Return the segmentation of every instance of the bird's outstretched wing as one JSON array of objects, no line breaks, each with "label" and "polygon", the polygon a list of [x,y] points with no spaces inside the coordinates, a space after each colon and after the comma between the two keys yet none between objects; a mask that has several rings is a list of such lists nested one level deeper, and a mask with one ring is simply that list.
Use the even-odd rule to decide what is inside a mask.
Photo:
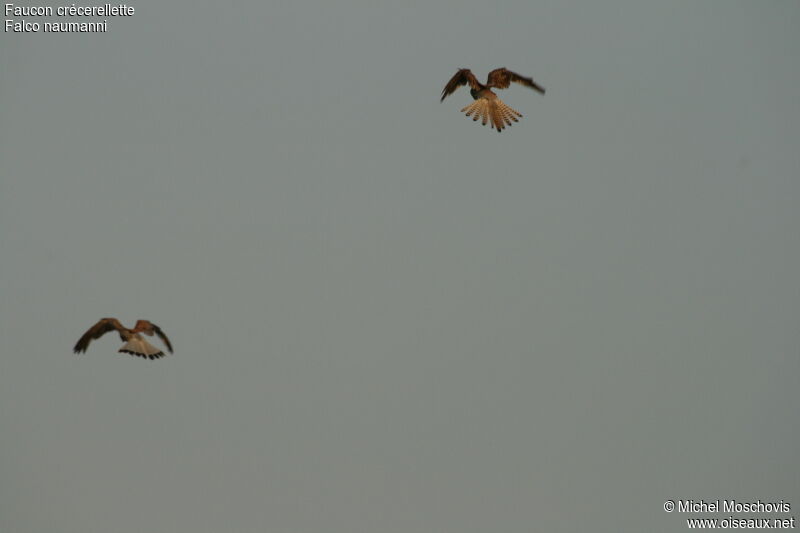
[{"label": "bird's outstretched wing", "polygon": [[136,323],[134,330],[136,332],[142,332],[150,336],[156,334],[168,348],[169,352],[173,354],[173,350],[169,340],[160,327],[147,320],[139,319]]},{"label": "bird's outstretched wing", "polygon": [[511,82],[515,82],[535,90],[541,94],[545,94],[545,89],[536,83],[530,78],[524,77],[505,68],[499,68],[490,72],[487,79],[487,86],[501,89],[505,89],[509,87]]},{"label": "bird's outstretched wing", "polygon": [[83,334],[74,347],[74,353],[80,353],[86,351],[91,340],[100,338],[101,336],[110,331],[116,330],[122,333],[125,329],[116,318],[102,318],[93,326]]},{"label": "bird's outstretched wing", "polygon": [[154,324],[150,323],[152,328],[155,333],[164,343],[167,347],[170,353],[173,353],[173,349],[171,344],[169,340],[160,327]]},{"label": "bird's outstretched wing", "polygon": [[452,94],[455,90],[464,85],[469,84],[471,88],[477,90],[481,87],[478,81],[469,69],[459,69],[455,75],[448,81],[442,92],[440,102],[444,100],[448,95]]}]

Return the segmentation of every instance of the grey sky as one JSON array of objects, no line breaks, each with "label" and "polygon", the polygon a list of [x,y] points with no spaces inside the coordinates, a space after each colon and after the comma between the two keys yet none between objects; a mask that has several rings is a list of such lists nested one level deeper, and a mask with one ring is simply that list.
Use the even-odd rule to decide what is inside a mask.
[{"label": "grey sky", "polygon": [[[800,510],[798,394],[800,363],[800,149],[800,6],[795,2],[249,2],[234,10],[216,2],[137,2],[134,18],[109,20],[109,33],[89,35],[8,34],[0,38],[0,530],[14,533],[169,532],[625,532],[686,530],[686,515],[662,510],[665,499],[781,500]],[[441,88],[458,67],[470,67],[480,79],[503,65],[547,87],[546,97],[516,85],[500,96],[525,117],[500,135],[458,113],[471,99],[464,88],[440,104]],[[70,349],[82,332],[102,316],[151,319],[169,334],[177,353],[155,363],[116,353],[119,341],[110,334],[76,357]]]}]

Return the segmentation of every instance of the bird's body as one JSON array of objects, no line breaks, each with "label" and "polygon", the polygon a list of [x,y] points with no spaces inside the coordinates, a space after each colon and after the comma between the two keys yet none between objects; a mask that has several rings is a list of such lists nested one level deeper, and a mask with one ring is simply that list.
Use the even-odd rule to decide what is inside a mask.
[{"label": "bird's body", "polygon": [[470,89],[470,93],[473,99],[477,100],[483,98],[489,100],[494,100],[498,98],[496,94],[489,88],[485,87],[477,90],[473,89]]},{"label": "bird's body", "polygon": [[114,330],[118,332],[121,340],[126,343],[117,351],[145,358],[156,359],[165,356],[164,352],[151,344],[141,336],[142,333],[149,336],[157,335],[167,347],[171,354],[173,351],[170,341],[160,328],[147,320],[138,320],[132,329],[126,328],[115,318],[103,318],[83,334],[74,347],[74,353],[85,352],[91,340],[96,339],[108,332]]},{"label": "bird's body", "polygon": [[475,101],[461,110],[468,116],[472,116],[474,121],[481,119],[484,126],[489,122],[498,132],[518,121],[523,115],[506,104],[490,89],[494,88],[501,89],[509,88],[511,82],[519,83],[544,95],[545,89],[537,84],[531,79],[519,75],[504,68],[498,68],[489,73],[486,84],[481,84],[469,69],[459,69],[442,90],[441,101],[461,86],[469,84],[471,95]]}]

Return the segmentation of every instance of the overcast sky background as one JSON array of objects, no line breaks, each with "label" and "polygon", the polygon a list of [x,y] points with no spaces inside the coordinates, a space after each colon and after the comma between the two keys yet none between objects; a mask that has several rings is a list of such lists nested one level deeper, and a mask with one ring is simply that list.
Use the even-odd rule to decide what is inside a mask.
[{"label": "overcast sky background", "polygon": [[[172,532],[420,533],[684,531],[686,514],[663,512],[665,499],[790,501],[794,516],[800,508],[799,423],[800,323],[800,4],[793,2],[363,1],[286,2],[135,2],[135,17],[109,19],[107,34],[1,34],[0,60],[0,531],[13,533]],[[439,104],[440,89],[459,67],[470,67],[480,79],[503,65],[547,87],[546,97],[516,85],[500,96],[525,117],[500,135],[458,113],[472,99],[464,88]],[[176,354],[155,362],[119,354],[116,334],[95,341],[84,356],[71,353],[82,331],[104,316],[155,321],[171,337]]]}]

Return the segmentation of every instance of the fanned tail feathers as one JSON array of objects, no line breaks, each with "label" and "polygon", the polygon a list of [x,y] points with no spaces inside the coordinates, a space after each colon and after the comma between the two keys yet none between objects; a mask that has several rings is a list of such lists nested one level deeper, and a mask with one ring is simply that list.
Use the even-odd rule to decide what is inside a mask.
[{"label": "fanned tail feathers", "polygon": [[164,356],[164,352],[151,344],[141,337],[133,337],[117,351],[124,353],[126,353],[140,357],[152,359],[160,358]]},{"label": "fanned tail feathers", "polygon": [[490,100],[485,98],[480,98],[460,110],[468,116],[472,116],[473,121],[477,121],[480,117],[483,126],[490,122],[490,127],[494,128],[499,132],[503,130],[506,126],[511,126],[514,122],[518,122],[518,118],[524,116],[499,99]]}]

